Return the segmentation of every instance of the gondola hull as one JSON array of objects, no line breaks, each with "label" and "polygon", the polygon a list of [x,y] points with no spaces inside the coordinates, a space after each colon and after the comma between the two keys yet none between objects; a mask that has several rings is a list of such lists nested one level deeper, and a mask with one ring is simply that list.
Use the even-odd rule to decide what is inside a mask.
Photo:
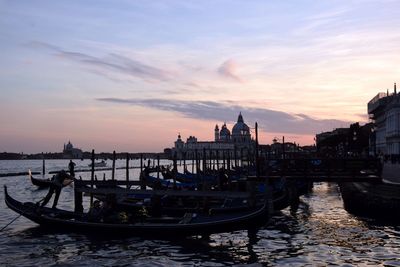
[{"label": "gondola hull", "polygon": [[48,229],[59,231],[70,231],[88,233],[118,235],[169,237],[199,235],[209,234],[221,232],[226,232],[257,227],[266,223],[270,215],[270,212],[265,204],[261,207],[250,208],[244,211],[207,215],[209,214],[199,214],[188,221],[183,218],[148,218],[144,220],[130,223],[114,223],[92,222],[88,221],[85,214],[56,209],[42,208],[39,211],[36,205],[31,202],[22,203],[12,198],[8,193],[5,186],[5,201],[7,206],[11,209],[32,221]]},{"label": "gondola hull", "polygon": [[33,185],[37,186],[41,189],[48,188],[52,183],[50,179],[41,179],[35,178],[31,175],[30,174],[30,179]]},{"label": "gondola hull", "polygon": [[400,216],[398,212],[400,209],[400,186],[394,184],[376,183],[356,182],[340,183],[339,185],[345,209],[351,213],[360,216],[365,216],[371,218],[400,223]]}]

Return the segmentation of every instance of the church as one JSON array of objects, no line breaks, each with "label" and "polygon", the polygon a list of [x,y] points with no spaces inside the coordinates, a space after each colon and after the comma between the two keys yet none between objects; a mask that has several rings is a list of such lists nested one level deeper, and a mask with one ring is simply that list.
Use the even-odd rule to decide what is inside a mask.
[{"label": "church", "polygon": [[65,158],[82,158],[83,154],[82,150],[74,147],[72,143],[69,140],[67,144],[64,143],[63,154]]},{"label": "church", "polygon": [[214,141],[198,141],[195,136],[189,136],[184,143],[180,134],[179,133],[178,138],[175,142],[175,146],[172,149],[172,156],[176,153],[177,159],[194,159],[196,155],[200,158],[204,157],[203,156],[204,149],[208,155],[216,155],[217,151],[223,151],[229,154],[230,158],[234,158],[236,152],[236,157],[241,157],[241,155],[247,155],[247,153],[253,153],[255,146],[255,142],[251,136],[250,128],[244,121],[242,114],[240,112],[236,123],[230,132],[225,122],[219,129],[218,123],[214,129]]}]

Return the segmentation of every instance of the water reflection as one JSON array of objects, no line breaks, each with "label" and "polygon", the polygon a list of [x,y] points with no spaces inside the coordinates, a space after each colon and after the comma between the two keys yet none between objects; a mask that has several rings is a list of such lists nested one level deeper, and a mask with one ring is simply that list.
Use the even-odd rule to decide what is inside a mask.
[{"label": "water reflection", "polygon": [[[352,216],[343,209],[343,204],[336,184],[319,183],[314,186],[312,194],[301,197],[297,206],[278,212],[268,224],[260,229],[230,233],[213,234],[207,237],[197,237],[175,240],[149,240],[141,238],[112,238],[99,235],[90,236],[72,233],[61,234],[38,227],[27,219],[21,218],[0,233],[0,254],[1,264],[7,266],[37,266],[60,265],[83,266],[129,266],[133,265],[144,266],[154,265],[165,266],[227,266],[241,264],[277,266],[285,265],[306,266],[347,265],[347,266],[372,265],[400,266],[400,227],[382,222]],[[23,201],[34,201],[43,197],[47,192],[32,187],[27,177],[8,177],[0,180],[0,188],[6,183],[15,197]],[[0,193],[1,227],[17,216],[4,206],[4,194]],[[60,207],[68,208],[72,207],[72,188],[65,188],[61,194]]]}]

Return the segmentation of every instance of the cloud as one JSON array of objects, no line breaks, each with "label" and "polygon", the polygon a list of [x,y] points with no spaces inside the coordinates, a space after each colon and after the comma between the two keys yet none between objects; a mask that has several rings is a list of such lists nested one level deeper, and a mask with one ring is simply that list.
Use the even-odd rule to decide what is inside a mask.
[{"label": "cloud", "polygon": [[218,73],[223,76],[230,79],[238,82],[242,82],[242,80],[237,74],[237,64],[233,59],[229,59],[222,63],[218,69]]},{"label": "cloud", "polygon": [[333,129],[342,125],[351,124],[347,121],[328,119],[319,119],[313,118],[305,114],[292,114],[275,110],[263,108],[251,108],[229,102],[231,103],[208,101],[187,101],[159,99],[132,99],[110,98],[99,98],[95,100],[109,103],[124,104],[143,106],[160,110],[176,112],[190,118],[199,119],[220,121],[224,121],[235,116],[241,111],[250,126],[249,119],[252,123],[257,121],[262,129],[267,132],[273,132],[297,134],[314,134]]},{"label": "cloud", "polygon": [[137,60],[133,59],[114,53],[110,53],[103,57],[102,58],[78,52],[64,50],[59,47],[45,43],[35,41],[28,44],[31,47],[37,49],[42,49],[55,52],[56,56],[72,61],[85,66],[94,67],[95,72],[99,70],[103,71],[112,72],[115,74],[124,74],[131,77],[140,78],[147,81],[151,80],[162,81],[166,81],[171,78],[169,73],[163,70],[143,63]]}]

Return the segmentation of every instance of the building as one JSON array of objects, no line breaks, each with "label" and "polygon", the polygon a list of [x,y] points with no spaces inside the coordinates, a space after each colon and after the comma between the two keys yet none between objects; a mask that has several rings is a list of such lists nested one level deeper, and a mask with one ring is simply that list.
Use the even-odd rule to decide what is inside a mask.
[{"label": "building", "polygon": [[[255,147],[255,142],[252,138],[249,126],[244,121],[242,114],[239,113],[237,121],[233,127],[231,133],[225,122],[219,130],[218,123],[214,129],[214,141],[198,141],[195,136],[189,136],[186,140],[186,142],[183,141],[181,135],[179,134],[174,146],[172,149],[172,155],[176,154],[177,158],[180,159],[184,158],[189,159],[195,158],[197,152],[197,157],[202,158],[203,156],[203,152],[206,151],[208,157],[216,157],[217,153],[220,153],[219,157],[227,156],[234,158],[236,152],[236,157],[238,158],[245,155],[254,153]],[[226,155],[222,155],[223,152]]]},{"label": "building", "polygon": [[370,141],[370,154],[381,155],[400,155],[400,96],[397,94],[396,83],[394,85],[394,91],[391,95],[388,91],[386,93],[380,92],[368,102],[368,113],[370,118],[374,125]]},{"label": "building", "polygon": [[320,155],[329,156],[344,156],[367,155],[369,150],[370,136],[373,125],[371,122],[361,126],[358,122],[353,124],[352,124],[347,128],[337,128],[332,131],[328,132],[324,132],[316,135],[316,141],[317,151]]},{"label": "building", "polygon": [[69,140],[67,144],[64,143],[63,153],[65,158],[81,158],[83,157],[83,153],[81,149],[75,148],[74,148],[72,143]]}]

